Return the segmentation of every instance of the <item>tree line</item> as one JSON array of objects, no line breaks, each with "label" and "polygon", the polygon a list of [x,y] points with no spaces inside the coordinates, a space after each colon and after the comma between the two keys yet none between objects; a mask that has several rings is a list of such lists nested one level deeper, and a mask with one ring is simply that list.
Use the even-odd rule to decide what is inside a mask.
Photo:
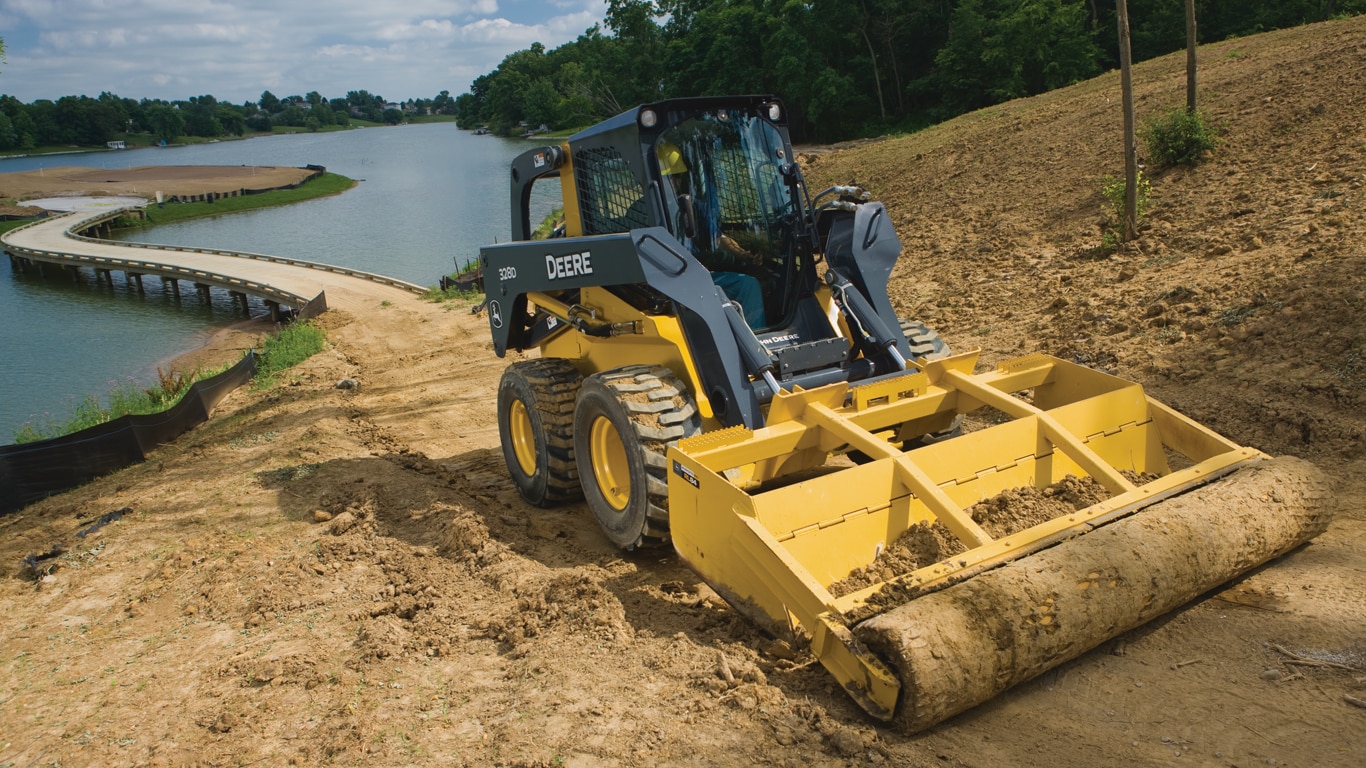
[{"label": "tree line", "polygon": [[[495,70],[479,77],[456,100],[457,121],[464,127],[487,126],[494,132],[510,133],[543,125],[555,129],[585,126],[637,104],[666,98],[728,93],[774,93],[788,103],[794,140],[831,141],[898,130],[912,130],[978,108],[1068,85],[1118,66],[1115,4],[1096,0],[608,0],[605,21],[552,51],[538,43],[508,55]],[[1197,0],[1200,39],[1207,43],[1366,11],[1366,0]],[[1184,0],[1129,0],[1134,60],[1143,60],[1181,49],[1186,44]]]},{"label": "tree line", "polygon": [[326,99],[316,91],[280,98],[266,90],[257,101],[247,101],[240,105],[219,101],[211,95],[195,96],[185,100],[131,99],[103,91],[96,99],[88,96],[65,96],[55,100],[38,99],[27,105],[10,95],[0,95],[0,151],[31,149],[42,146],[73,145],[97,146],[132,133],[150,134],[156,140],[171,143],[185,136],[213,138],[271,131],[277,126],[290,126],[312,130],[349,125],[352,118],[396,124],[404,121],[409,114],[454,114],[455,100],[445,89],[432,99],[411,99],[400,104],[387,102],[381,96],[362,90],[348,92],[344,98]]}]

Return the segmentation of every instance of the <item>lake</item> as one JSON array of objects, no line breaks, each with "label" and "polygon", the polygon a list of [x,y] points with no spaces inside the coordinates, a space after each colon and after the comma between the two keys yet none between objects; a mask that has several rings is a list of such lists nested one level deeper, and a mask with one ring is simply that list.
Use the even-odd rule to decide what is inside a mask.
[{"label": "lake", "polygon": [[[537,145],[525,140],[476,136],[448,122],[325,133],[283,135],[192,146],[20,158],[0,161],[0,173],[67,166],[118,168],[152,165],[320,165],[361,182],[345,194],[291,205],[180,222],[121,234],[121,239],[254,252],[324,262],[379,273],[430,286],[461,263],[475,259],[481,245],[510,238],[508,171],[513,156]],[[7,258],[0,281],[0,349],[6,361],[0,368],[0,443],[12,442],[13,432],[29,419],[64,418],[85,395],[105,396],[112,383],[132,377],[144,384],[155,383],[157,367],[203,343],[215,330],[246,318],[224,293],[214,290],[210,304],[202,303],[191,286],[182,283],[178,300],[154,278],[144,278],[145,296],[129,290],[118,272],[112,285],[98,284],[87,270],[79,283],[54,273],[46,279],[9,268]],[[543,198],[536,207],[546,212],[554,201]],[[264,312],[253,300],[253,316]]]}]

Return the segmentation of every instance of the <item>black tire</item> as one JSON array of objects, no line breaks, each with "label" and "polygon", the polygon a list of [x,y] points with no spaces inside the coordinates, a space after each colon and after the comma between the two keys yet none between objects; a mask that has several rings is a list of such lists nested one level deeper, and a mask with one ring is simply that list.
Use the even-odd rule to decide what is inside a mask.
[{"label": "black tire", "polygon": [[701,432],[701,420],[685,385],[666,368],[654,366],[629,366],[588,376],[580,388],[574,415],[574,448],[583,495],[607,537],[622,549],[665,545],[669,540],[666,450],[678,440]]},{"label": "black tire", "polygon": [[909,345],[911,353],[911,360],[922,358],[929,360],[935,360],[948,357],[952,354],[950,349],[937,332],[931,329],[922,322],[903,318],[899,318],[900,327]]},{"label": "black tire", "polygon": [[514,363],[505,370],[498,389],[497,408],[500,442],[509,473],[523,498],[536,506],[549,506],[581,498],[572,432],[574,403],[583,377],[568,360],[551,358]]},{"label": "black tire", "polygon": [[[921,322],[904,318],[899,318],[901,329],[907,340],[912,352],[912,359],[937,360],[952,356],[951,349],[938,333]],[[943,441],[961,434],[963,415],[957,415],[948,428],[907,441],[902,444],[903,451]]]}]

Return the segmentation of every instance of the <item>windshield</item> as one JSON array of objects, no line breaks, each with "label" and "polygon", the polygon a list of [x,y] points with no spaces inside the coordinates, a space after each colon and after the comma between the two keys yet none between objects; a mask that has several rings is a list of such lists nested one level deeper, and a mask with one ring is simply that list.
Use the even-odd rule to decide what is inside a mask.
[{"label": "windshield", "polygon": [[[753,115],[718,110],[686,121],[664,133],[655,146],[661,173],[667,181],[666,202],[673,231],[704,263],[708,254],[735,252],[736,243],[745,252],[767,260],[780,253],[783,221],[794,211],[792,201],[780,168],[788,162],[780,133],[769,123]],[[694,225],[687,227],[680,213],[689,206]]]}]

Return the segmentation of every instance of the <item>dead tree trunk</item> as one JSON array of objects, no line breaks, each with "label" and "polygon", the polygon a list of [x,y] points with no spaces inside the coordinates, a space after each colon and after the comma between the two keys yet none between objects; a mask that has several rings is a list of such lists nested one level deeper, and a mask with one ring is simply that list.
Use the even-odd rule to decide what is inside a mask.
[{"label": "dead tree trunk", "polygon": [[1187,111],[1193,115],[1197,109],[1197,26],[1195,8],[1195,0],[1186,0],[1187,62]]},{"label": "dead tree trunk", "polygon": [[1121,67],[1121,78],[1124,132],[1125,170],[1126,180],[1123,242],[1129,242],[1137,237],[1137,148],[1135,134],[1134,100],[1132,82],[1132,61],[1130,45],[1130,30],[1126,0],[1117,0],[1119,47]]}]

